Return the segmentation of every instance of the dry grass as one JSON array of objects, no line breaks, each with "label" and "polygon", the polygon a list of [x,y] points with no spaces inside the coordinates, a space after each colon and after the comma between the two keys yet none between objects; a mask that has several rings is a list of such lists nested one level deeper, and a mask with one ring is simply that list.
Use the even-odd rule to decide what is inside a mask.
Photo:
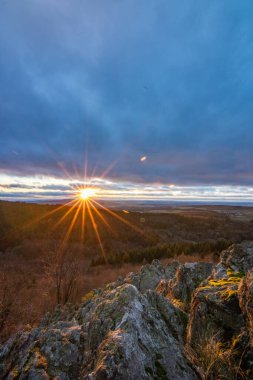
[{"label": "dry grass", "polygon": [[[207,332],[206,336],[202,340],[194,350],[188,346],[185,347],[185,351],[186,355],[196,367],[200,375],[203,380],[227,380],[225,379],[236,380],[240,379],[243,380],[248,378],[246,372],[241,368],[241,364],[244,352],[240,353],[238,361],[238,353],[234,351],[233,347],[230,347],[222,343],[220,337],[222,332],[213,333]],[[237,360],[235,362],[235,356],[237,356]]]}]

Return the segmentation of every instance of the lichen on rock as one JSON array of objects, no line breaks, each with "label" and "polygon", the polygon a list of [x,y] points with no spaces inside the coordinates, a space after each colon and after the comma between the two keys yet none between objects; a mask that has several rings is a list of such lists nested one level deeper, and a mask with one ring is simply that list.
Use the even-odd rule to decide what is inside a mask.
[{"label": "lichen on rock", "polygon": [[198,287],[193,295],[188,326],[187,342],[200,357],[205,350],[205,348],[214,338],[219,346],[219,351],[215,360],[219,363],[219,372],[217,369],[217,363],[213,364],[213,372],[212,376],[222,376],[225,370],[229,379],[245,378],[252,378],[253,374],[253,361],[248,359],[252,356],[252,315],[253,295],[252,278],[251,274],[246,271],[252,270],[253,258],[253,242],[243,242],[242,244],[234,245],[221,253],[221,260],[213,269],[211,276]]}]

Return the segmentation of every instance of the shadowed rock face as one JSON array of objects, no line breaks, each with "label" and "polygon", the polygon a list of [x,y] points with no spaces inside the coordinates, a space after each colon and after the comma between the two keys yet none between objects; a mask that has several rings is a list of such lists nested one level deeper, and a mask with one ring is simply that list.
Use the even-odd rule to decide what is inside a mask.
[{"label": "shadowed rock face", "polygon": [[249,271],[242,281],[239,290],[239,296],[240,306],[245,318],[246,326],[249,334],[250,340],[251,345],[253,346],[253,271]]},{"label": "shadowed rock face", "polygon": [[191,300],[193,291],[199,286],[201,282],[207,278],[211,273],[213,265],[208,263],[188,263],[179,266],[176,271],[174,279],[170,280],[169,285],[168,297],[172,299],[178,300],[182,303],[185,310],[188,310],[190,305]]},{"label": "shadowed rock face", "polygon": [[239,272],[243,274],[248,273],[246,272],[253,268],[253,243],[247,241],[240,244],[234,244],[230,247],[221,253],[221,259],[219,263],[215,267],[213,273],[213,279],[228,278],[227,269],[234,272]]},{"label": "shadowed rock face", "polygon": [[252,346],[253,312],[253,284],[252,277],[253,253],[253,243],[249,242],[231,246],[228,250],[222,251],[220,263],[214,267],[211,276],[200,285],[196,290],[193,295],[189,320],[187,341],[197,352],[201,353],[204,344],[209,341],[215,336],[219,341],[223,349],[227,354],[227,358],[231,365],[244,367],[244,376],[240,376],[229,372],[230,368],[224,369],[229,379],[246,378],[253,378],[253,360]]},{"label": "shadowed rock face", "polygon": [[[252,313],[253,304],[252,297],[252,272],[245,276],[245,272],[252,268],[251,264],[253,243],[244,243],[239,246],[234,246],[222,254],[221,262],[215,268],[210,264],[197,263],[181,265],[174,263],[166,267],[157,261],[143,267],[139,273],[130,273],[125,279],[121,278],[102,289],[95,290],[86,301],[78,306],[69,305],[57,308],[53,314],[46,315],[38,327],[29,331],[22,331],[14,336],[0,348],[0,379],[26,379],[45,380],[50,379],[129,380],[199,379],[205,372],[205,368],[198,368],[202,362],[195,363],[194,351],[198,357],[199,347],[210,331],[218,334],[223,343],[233,344],[245,353],[243,359],[236,351],[231,352],[231,360],[242,364],[247,370],[247,375],[251,376],[250,368],[253,320]],[[228,379],[234,379],[232,371],[225,369]],[[189,344],[193,353],[189,354]]]}]

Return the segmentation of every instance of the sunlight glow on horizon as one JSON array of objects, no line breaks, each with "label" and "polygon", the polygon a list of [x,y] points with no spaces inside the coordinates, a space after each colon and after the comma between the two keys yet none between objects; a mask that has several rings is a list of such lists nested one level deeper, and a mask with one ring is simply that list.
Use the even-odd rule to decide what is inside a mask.
[{"label": "sunlight glow on horizon", "polygon": [[81,200],[86,201],[91,198],[95,196],[96,194],[96,190],[92,188],[81,188],[78,192],[78,196]]},{"label": "sunlight glow on horizon", "polygon": [[165,200],[200,201],[229,201],[242,202],[244,201],[253,202],[253,187],[249,186],[217,186],[182,186],[170,183],[166,184],[158,183],[140,183],[96,177],[88,178],[84,181],[78,179],[62,178],[58,178],[50,176],[9,176],[6,174],[0,174],[0,199],[4,200],[31,201],[41,200],[50,202],[65,199],[74,199],[80,189],[92,189],[95,193],[96,199],[113,200],[149,200],[160,201]]}]

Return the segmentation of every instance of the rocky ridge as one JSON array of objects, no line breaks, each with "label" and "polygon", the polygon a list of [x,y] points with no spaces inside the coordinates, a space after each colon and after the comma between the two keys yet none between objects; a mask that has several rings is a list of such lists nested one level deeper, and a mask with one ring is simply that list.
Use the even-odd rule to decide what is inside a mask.
[{"label": "rocky ridge", "polygon": [[239,245],[234,245],[222,253],[220,263],[214,266],[208,263],[190,263],[182,265],[176,262],[164,267],[158,260],[143,266],[139,273],[130,273],[126,278],[121,278],[102,289],[94,290],[83,297],[83,301],[79,306],[67,305],[56,309],[54,313],[46,315],[37,328],[19,332],[0,347],[0,379],[68,380],[75,379],[95,380],[124,379],[134,380],[199,379],[238,379],[253,378],[253,242],[245,242]]}]

